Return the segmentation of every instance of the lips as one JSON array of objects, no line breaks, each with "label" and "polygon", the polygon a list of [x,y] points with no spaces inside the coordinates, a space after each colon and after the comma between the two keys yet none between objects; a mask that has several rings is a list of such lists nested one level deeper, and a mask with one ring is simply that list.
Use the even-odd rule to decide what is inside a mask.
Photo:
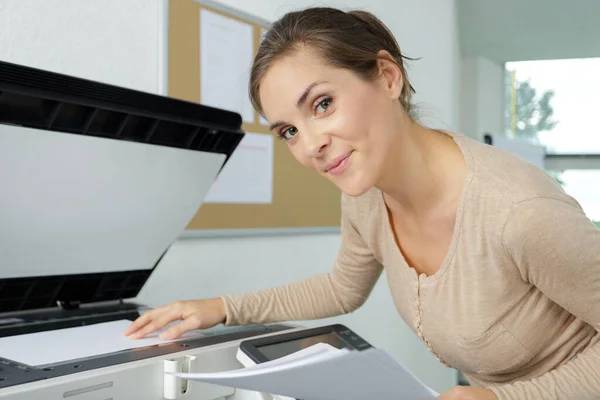
[{"label": "lips", "polygon": [[352,152],[348,152],[341,156],[336,158],[329,163],[327,165],[325,168],[325,172],[333,174],[337,174],[342,172],[345,168],[347,161],[350,156]]}]

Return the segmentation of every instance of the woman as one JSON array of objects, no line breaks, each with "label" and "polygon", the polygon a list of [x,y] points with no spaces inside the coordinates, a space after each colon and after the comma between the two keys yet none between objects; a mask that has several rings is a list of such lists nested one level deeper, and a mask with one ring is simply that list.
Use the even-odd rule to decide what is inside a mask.
[{"label": "woman", "polygon": [[600,232],[587,218],[577,202],[570,197],[548,175],[516,157],[456,133],[431,130],[415,121],[411,100],[412,88],[403,64],[404,58],[393,36],[377,18],[365,12],[345,12],[327,8],[314,8],[287,14],[272,26],[261,46],[251,71],[250,94],[255,106],[271,124],[272,132],[286,141],[295,159],[335,183],[342,190],[342,245],[332,272],[281,287],[212,299],[179,302],[150,311],[133,323],[126,333],[137,339],[178,319],[184,320],[166,331],[164,338],[173,338],[190,329],[205,328],[221,323],[228,325],[323,318],[352,312],[363,304],[384,269],[398,312],[442,363],[462,371],[473,384],[469,387],[456,387],[441,395],[440,399],[599,399],[600,391]]}]

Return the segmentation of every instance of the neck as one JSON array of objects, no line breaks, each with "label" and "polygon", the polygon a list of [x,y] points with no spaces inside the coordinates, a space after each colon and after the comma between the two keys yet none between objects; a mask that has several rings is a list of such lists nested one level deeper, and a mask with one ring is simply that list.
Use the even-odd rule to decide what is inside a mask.
[{"label": "neck", "polygon": [[462,154],[450,136],[428,129],[409,118],[403,117],[399,124],[399,131],[394,140],[384,164],[382,176],[377,186],[383,193],[387,204],[392,212],[418,216],[428,214],[438,206],[443,206],[458,199],[461,190],[466,168]]}]

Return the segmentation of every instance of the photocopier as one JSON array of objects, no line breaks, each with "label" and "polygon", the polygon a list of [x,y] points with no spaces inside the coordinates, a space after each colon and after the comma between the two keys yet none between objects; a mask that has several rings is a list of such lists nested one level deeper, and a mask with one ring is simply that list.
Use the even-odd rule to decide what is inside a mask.
[{"label": "photocopier", "polygon": [[[175,381],[166,371],[196,372],[225,371],[282,357],[303,348],[308,343],[323,342],[339,348],[362,349],[370,345],[342,324],[305,328],[289,324],[274,324],[211,328],[192,338],[34,366],[3,356],[2,339],[122,320],[134,320],[148,308],[134,300],[171,245],[180,235],[203,202],[208,190],[243,138],[241,115],[230,111],[7,62],[0,62],[0,399],[139,400],[180,399],[208,400],[219,399],[271,399],[269,394],[182,380]],[[70,344],[47,342],[42,345],[49,349]],[[27,340],[19,350],[27,351]]]}]

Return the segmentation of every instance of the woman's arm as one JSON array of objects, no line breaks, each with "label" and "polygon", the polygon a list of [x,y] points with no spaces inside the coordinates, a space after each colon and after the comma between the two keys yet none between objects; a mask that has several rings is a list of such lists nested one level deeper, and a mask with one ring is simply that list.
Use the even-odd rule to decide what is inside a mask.
[{"label": "woman's arm", "polygon": [[[545,198],[537,198],[515,204],[503,233],[503,243],[508,256],[519,270],[523,278],[534,285],[553,301],[578,318],[588,323],[600,332],[600,232],[586,216],[578,204],[574,201]],[[491,388],[500,400],[542,399],[547,400],[573,400],[600,399],[600,343],[584,351],[565,364],[537,378]]]},{"label": "woman's arm", "polygon": [[[221,297],[224,301],[226,313],[225,325],[238,325],[300,320],[311,320],[340,315],[354,311],[366,301],[381,273],[383,268],[365,244],[351,218],[349,200],[342,200],[341,238],[342,242],[332,271],[290,284],[263,290]],[[285,275],[285,265],[282,265],[281,273]]]}]

